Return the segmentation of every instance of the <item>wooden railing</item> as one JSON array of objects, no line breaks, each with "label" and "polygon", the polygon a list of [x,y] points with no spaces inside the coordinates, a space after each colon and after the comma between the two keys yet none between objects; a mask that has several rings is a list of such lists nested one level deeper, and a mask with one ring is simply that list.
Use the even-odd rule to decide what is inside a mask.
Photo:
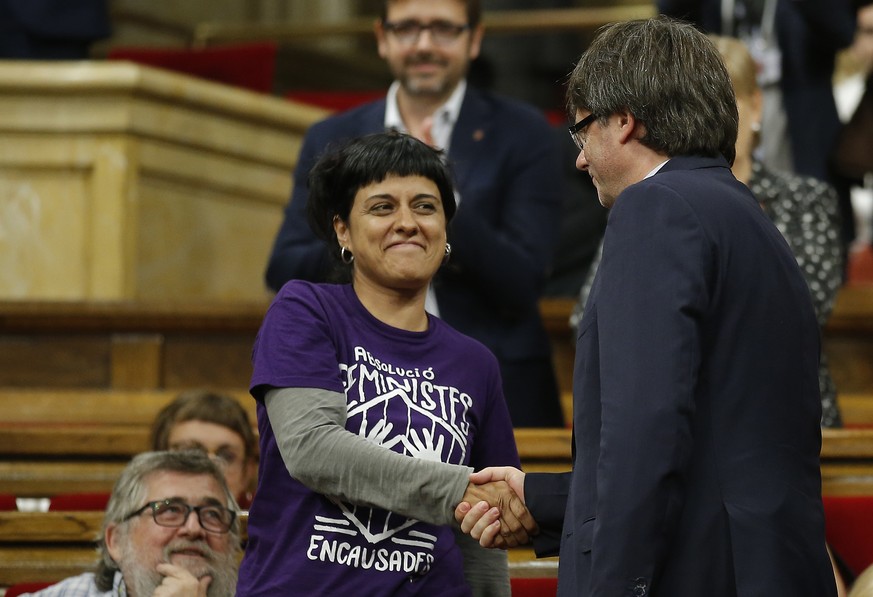
[{"label": "wooden railing", "polygon": [[146,390],[205,386],[243,389],[247,387],[251,369],[251,349],[267,303],[199,304],[187,303],[79,302],[63,303],[41,302],[1,302],[0,307],[0,388],[80,388]]},{"label": "wooden railing", "polygon": [[[34,497],[47,497],[59,493],[82,492],[108,492],[130,457],[147,448],[148,424],[131,425],[83,424],[19,424],[2,429],[0,437],[0,493]],[[833,495],[873,494],[873,429],[823,430],[822,467],[825,493]],[[515,435],[523,466],[528,471],[565,471],[571,469],[571,431],[566,429],[517,429]]]},{"label": "wooden railing", "polygon": [[[657,12],[653,3],[641,3],[636,5],[581,8],[486,11],[483,16],[483,24],[489,34],[521,34],[551,32],[592,30],[608,23],[655,16]],[[214,44],[250,41],[269,41],[283,42],[318,39],[335,36],[372,36],[375,16],[356,17],[340,23],[273,23],[269,24],[253,23],[202,23],[193,27],[192,44],[200,47]]]},{"label": "wooden railing", "polygon": [[[369,37],[373,35],[373,24],[377,17],[373,15],[355,17],[339,22],[290,22],[286,23],[230,22],[208,22],[193,24],[139,10],[127,8],[119,8],[113,11],[113,19],[117,22],[132,25],[176,38],[182,43],[197,47],[227,43],[259,41],[292,42],[324,39],[330,37]],[[607,23],[654,16],[657,12],[653,2],[639,2],[634,4],[598,7],[485,11],[483,15],[483,23],[489,34],[528,34],[533,33],[592,30]]]}]

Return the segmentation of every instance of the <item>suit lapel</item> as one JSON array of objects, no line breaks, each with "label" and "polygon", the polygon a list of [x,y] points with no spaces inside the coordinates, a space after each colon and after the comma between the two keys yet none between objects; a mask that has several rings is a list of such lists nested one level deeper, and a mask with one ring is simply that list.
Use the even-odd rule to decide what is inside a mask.
[{"label": "suit lapel", "polygon": [[487,104],[482,95],[468,87],[452,136],[449,152],[450,165],[454,173],[456,185],[459,189],[464,187],[468,178],[473,171],[476,161],[482,157],[481,144],[491,132],[492,121]]},{"label": "suit lapel", "polygon": [[385,117],[386,101],[384,98],[366,105],[361,111],[357,125],[358,130],[360,135],[364,135],[383,132],[385,131],[384,123]]}]

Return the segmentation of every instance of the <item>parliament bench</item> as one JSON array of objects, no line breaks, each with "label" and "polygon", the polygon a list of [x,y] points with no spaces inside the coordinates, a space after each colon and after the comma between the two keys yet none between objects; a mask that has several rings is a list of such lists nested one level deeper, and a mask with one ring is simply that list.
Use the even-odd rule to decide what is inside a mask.
[{"label": "parliament bench", "polygon": [[[0,389],[0,492],[25,497],[49,497],[58,493],[110,491],[120,472],[133,455],[149,449],[149,437],[151,424],[158,412],[178,394],[174,391],[158,390],[68,390]],[[248,413],[254,427],[256,420],[254,400],[243,390],[221,390],[237,399]]]},{"label": "parliament bench", "polygon": [[[148,423],[48,423],[17,421],[0,432],[0,493],[32,497],[49,497],[58,493],[85,492],[109,492],[121,470],[133,455],[148,448]],[[823,429],[822,457],[823,492],[834,495],[873,495],[873,428]],[[569,470],[571,466],[571,431],[567,429],[547,429],[521,428],[514,431],[524,470],[556,472]],[[146,394],[139,399],[153,401],[154,395]]]},{"label": "parliament bench", "polygon": [[17,400],[6,406],[5,401],[14,397],[14,390],[89,390],[172,391],[201,386],[246,389],[251,375],[251,349],[268,303],[257,302],[174,302],[90,301],[80,302],[2,301],[0,307],[0,409],[27,408],[27,404]]},{"label": "parliament bench", "polygon": [[[184,302],[89,302],[0,301],[0,410],[13,389],[170,391],[202,386],[245,389],[251,376],[251,348],[267,307],[267,302],[208,303]],[[873,395],[873,286],[847,286],[840,290],[833,313],[823,333],[824,348],[839,394]],[[572,377],[575,349],[574,340],[568,321],[575,300],[564,298],[547,298],[539,302],[544,324],[551,339],[556,374],[567,421],[572,413]],[[27,406],[15,401],[12,407]]]}]

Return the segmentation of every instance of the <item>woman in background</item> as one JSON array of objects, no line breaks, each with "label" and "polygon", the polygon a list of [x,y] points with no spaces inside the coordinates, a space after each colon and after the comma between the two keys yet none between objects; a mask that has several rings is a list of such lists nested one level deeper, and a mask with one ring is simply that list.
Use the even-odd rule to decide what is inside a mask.
[{"label": "woman in background", "polygon": [[199,449],[221,464],[227,482],[242,510],[250,506],[252,498],[252,488],[257,470],[258,452],[257,440],[247,412],[234,397],[210,391],[194,390],[181,394],[161,410],[153,422],[150,441],[152,451]]}]

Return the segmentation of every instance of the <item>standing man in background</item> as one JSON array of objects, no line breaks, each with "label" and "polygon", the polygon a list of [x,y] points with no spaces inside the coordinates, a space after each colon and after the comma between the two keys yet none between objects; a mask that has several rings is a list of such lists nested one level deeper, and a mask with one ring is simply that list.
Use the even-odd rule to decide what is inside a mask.
[{"label": "standing man in background", "polygon": [[451,258],[435,279],[428,295],[427,309],[463,333],[483,342],[498,358],[511,418],[514,426],[552,427],[564,425],[548,338],[537,306],[557,241],[562,201],[559,148],[544,117],[534,107],[468,87],[465,78],[472,60],[479,55],[483,34],[479,0],[387,0],[375,29],[378,51],[396,77],[385,98],[316,123],[306,135],[294,176],[294,189],[266,271],[267,284],[276,291],[289,279],[329,280],[327,246],[309,229],[306,214],[308,172],[325,148],[343,139],[391,129],[401,130],[445,151],[455,177],[459,209],[449,232]]},{"label": "standing man in background", "polygon": [[[470,478],[475,483],[504,479],[525,502],[541,531],[532,541],[538,556],[560,554],[559,596],[736,597],[742,595],[836,596],[834,573],[826,551],[819,456],[821,442],[818,376],[819,331],[808,287],[791,250],[749,189],[732,175],[739,114],[731,81],[714,43],[691,25],[663,17],[611,25],[602,30],[577,64],[569,80],[568,101],[577,121],[570,129],[579,149],[576,167],[590,174],[602,204],[610,209],[602,257],[579,327],[574,375],[574,463],[570,473],[526,473],[510,468],[484,469]],[[486,546],[500,544],[495,509],[482,502],[455,510],[463,529]]]}]

